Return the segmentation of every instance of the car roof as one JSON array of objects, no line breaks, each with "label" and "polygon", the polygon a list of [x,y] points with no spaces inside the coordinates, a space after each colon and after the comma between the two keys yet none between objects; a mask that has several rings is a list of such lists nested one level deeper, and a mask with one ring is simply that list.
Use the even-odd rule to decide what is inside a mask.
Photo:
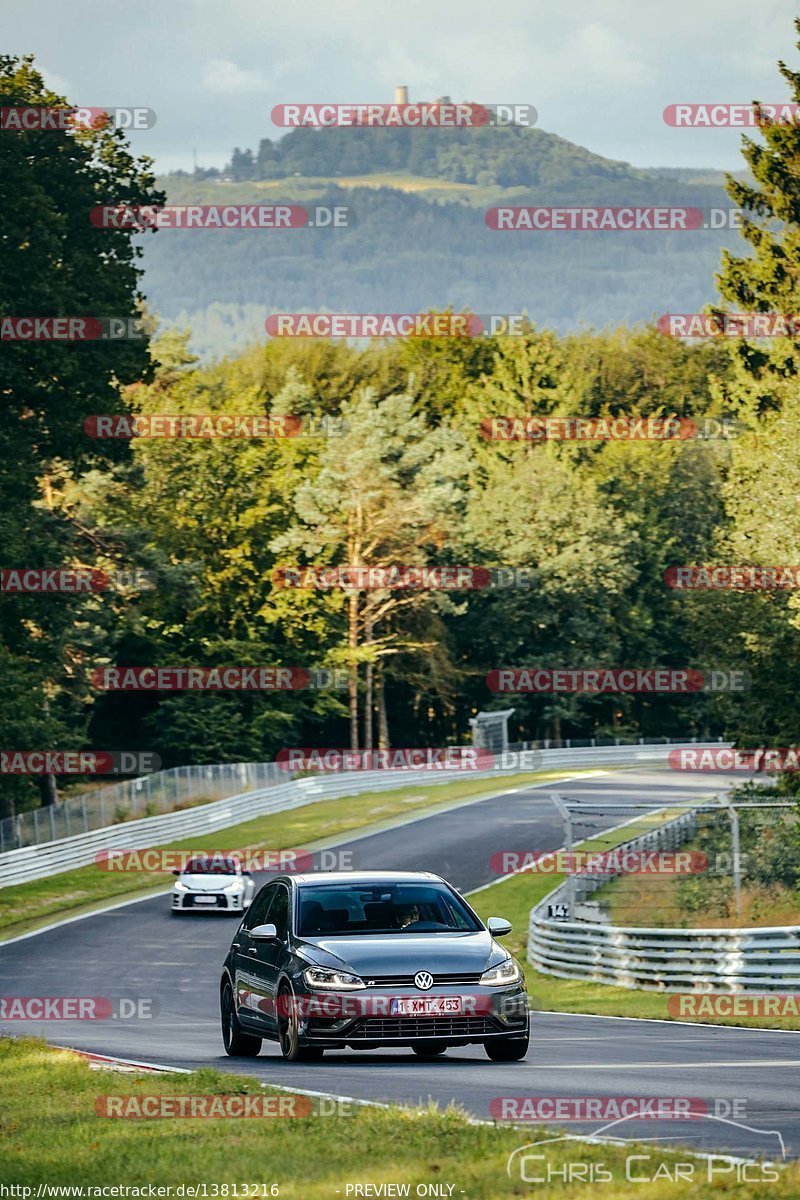
[{"label": "car roof", "polygon": [[319,885],[348,884],[359,886],[374,884],[401,883],[445,882],[439,875],[429,872],[391,871],[352,871],[299,873],[277,877],[304,887],[311,887]]},{"label": "car roof", "polygon": [[187,871],[191,864],[198,863],[228,865],[237,866],[238,861],[235,855],[226,855],[211,853],[198,852],[190,856],[183,868],[183,872]]}]

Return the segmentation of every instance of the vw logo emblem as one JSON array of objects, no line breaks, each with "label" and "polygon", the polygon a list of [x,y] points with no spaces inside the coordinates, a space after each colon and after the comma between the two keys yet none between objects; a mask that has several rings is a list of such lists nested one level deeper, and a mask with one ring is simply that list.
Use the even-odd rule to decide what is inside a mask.
[{"label": "vw logo emblem", "polygon": [[415,974],[414,979],[415,986],[420,990],[429,990],[433,985],[433,977],[428,971],[422,971]]}]

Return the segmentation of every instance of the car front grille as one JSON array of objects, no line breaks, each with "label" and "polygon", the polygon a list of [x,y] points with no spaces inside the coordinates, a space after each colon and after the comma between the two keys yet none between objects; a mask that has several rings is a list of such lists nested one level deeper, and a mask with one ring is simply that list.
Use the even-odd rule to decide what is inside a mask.
[{"label": "car front grille", "polygon": [[[452,987],[479,984],[481,976],[481,972],[463,973],[433,973],[433,987],[439,987],[443,986]],[[385,987],[411,988],[415,987],[413,974],[399,974],[397,975],[388,975],[370,976],[366,981],[368,986]]]},{"label": "car front grille", "polygon": [[358,1024],[355,1029],[347,1032],[347,1040],[381,1041],[385,1039],[400,1039],[445,1038],[467,1036],[480,1036],[499,1031],[496,1021],[483,1017],[429,1016],[421,1018],[409,1017],[382,1018],[368,1018]]},{"label": "car front grille", "polygon": [[214,907],[227,909],[228,905],[226,896],[221,894],[212,894],[215,904],[201,903],[196,902],[199,895],[208,897],[210,893],[187,893],[184,898],[184,905],[199,909],[213,910]]}]

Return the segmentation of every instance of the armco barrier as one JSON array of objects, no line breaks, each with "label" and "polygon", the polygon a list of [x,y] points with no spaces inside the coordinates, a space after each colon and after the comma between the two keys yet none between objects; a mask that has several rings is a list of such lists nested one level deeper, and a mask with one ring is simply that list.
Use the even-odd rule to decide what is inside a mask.
[{"label": "armco barrier", "polygon": [[[682,929],[673,928],[622,927],[604,923],[555,920],[547,917],[548,906],[567,899],[569,883],[561,884],[530,911],[527,959],[538,970],[564,979],[585,980],[650,991],[737,992],[781,992],[797,990],[800,983],[800,927]],[[620,845],[617,850],[673,850],[693,836],[694,814],[689,812],[649,833]],[[575,876],[576,899],[583,899],[613,877],[612,875]]]},{"label": "armco barrier", "polygon": [[[291,809],[327,799],[418,784],[432,785],[467,778],[465,771],[403,771],[348,772],[310,777],[251,791],[190,809],[125,822],[75,836],[0,853],[0,887],[9,886],[91,864],[100,851],[110,848],[140,850],[182,838],[208,835],[262,815]],[[557,769],[569,767],[618,766],[666,762],[670,750],[686,746],[702,747],[703,743],[684,742],[547,750],[540,751],[542,769]],[[467,777],[500,781],[514,776],[515,770],[470,772]]]}]

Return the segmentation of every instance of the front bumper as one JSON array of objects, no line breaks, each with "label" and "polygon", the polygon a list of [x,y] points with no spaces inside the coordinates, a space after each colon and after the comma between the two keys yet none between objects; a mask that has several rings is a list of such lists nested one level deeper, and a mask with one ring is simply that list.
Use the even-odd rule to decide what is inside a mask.
[{"label": "front bumper", "polygon": [[[527,1034],[529,1017],[527,995],[520,983],[506,988],[472,986],[470,990],[438,987],[425,992],[402,992],[371,988],[333,997],[334,1004],[327,1004],[324,992],[305,992],[296,997],[298,1008],[299,1034],[303,1044],[327,1047],[375,1048],[379,1046],[400,1046],[429,1041],[457,1045],[482,1043],[495,1037],[521,1037]],[[458,1014],[402,1015],[393,1012],[392,999],[417,999],[424,997],[461,997],[463,1010]]]},{"label": "front bumper", "polygon": [[[244,912],[244,893],[233,894],[201,892],[172,892],[172,911],[215,912]],[[208,903],[213,899],[214,903]],[[201,902],[197,903],[199,897]]]}]

